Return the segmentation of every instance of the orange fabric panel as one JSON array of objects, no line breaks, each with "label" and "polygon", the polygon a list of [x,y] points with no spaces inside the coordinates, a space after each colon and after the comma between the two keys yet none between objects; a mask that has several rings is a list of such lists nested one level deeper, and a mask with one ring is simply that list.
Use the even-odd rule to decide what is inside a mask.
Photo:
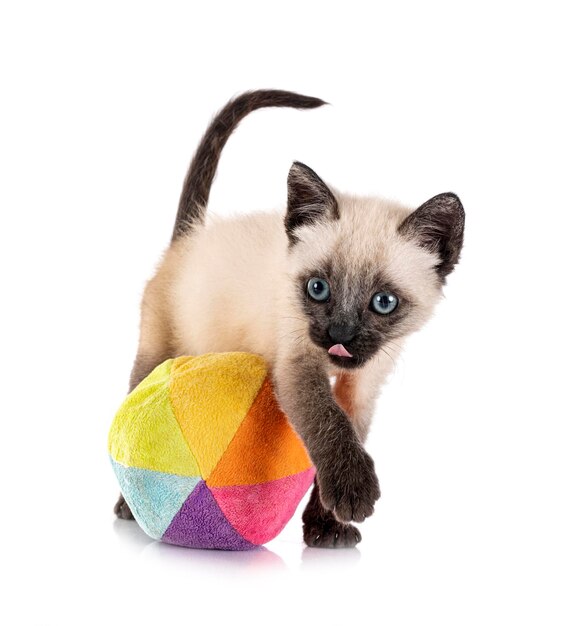
[{"label": "orange fabric panel", "polygon": [[217,487],[258,483],[275,480],[304,471],[312,467],[312,463],[302,442],[290,425],[285,415],[281,410],[276,400],[270,380],[266,378],[247,415],[216,467],[206,481],[209,486]]}]

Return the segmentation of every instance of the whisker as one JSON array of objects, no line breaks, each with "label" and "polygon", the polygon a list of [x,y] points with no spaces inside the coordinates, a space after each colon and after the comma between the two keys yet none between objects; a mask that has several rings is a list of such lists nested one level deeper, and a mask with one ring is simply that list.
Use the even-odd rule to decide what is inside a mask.
[{"label": "whisker", "polygon": [[381,350],[392,360],[394,368],[395,370],[397,367],[397,365],[395,360],[391,354],[389,354],[381,345]]},{"label": "whisker", "polygon": [[294,329],[285,334],[281,336],[280,335],[280,339],[285,340],[293,340],[299,338],[294,336],[297,333],[304,333],[305,329],[307,328],[304,328],[300,329]]},{"label": "whisker", "polygon": [[297,344],[296,343],[297,348],[299,346],[305,341],[306,337],[307,336],[303,335],[300,338],[300,342],[299,340]]},{"label": "whisker", "polygon": [[395,352],[398,357],[400,354],[399,350],[393,346],[392,347],[388,341],[385,345],[390,351]]}]

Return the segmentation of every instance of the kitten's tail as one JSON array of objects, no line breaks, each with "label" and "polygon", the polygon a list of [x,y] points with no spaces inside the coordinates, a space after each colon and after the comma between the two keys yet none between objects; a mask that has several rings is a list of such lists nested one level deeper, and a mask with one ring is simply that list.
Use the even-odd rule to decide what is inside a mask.
[{"label": "kitten's tail", "polygon": [[188,232],[195,224],[203,222],[212,182],[215,176],[221,153],[229,137],[243,118],[252,111],[265,107],[289,107],[301,109],[311,109],[327,104],[320,99],[282,90],[257,90],[244,93],[228,102],[211,122],[198,147],[184,181],[172,237],[173,241]]}]

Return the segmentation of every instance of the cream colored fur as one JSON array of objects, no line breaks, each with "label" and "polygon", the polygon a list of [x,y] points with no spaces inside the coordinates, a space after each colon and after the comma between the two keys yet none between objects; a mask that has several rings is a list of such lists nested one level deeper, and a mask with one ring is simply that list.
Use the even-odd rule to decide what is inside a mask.
[{"label": "cream colored fur", "polygon": [[392,366],[392,358],[397,356],[400,340],[394,341],[387,354],[382,350],[359,370],[336,371],[323,350],[310,341],[307,330],[307,320],[300,306],[295,279],[304,270],[312,270],[326,258],[349,275],[350,285],[359,270],[384,271],[408,296],[415,305],[403,323],[403,336],[418,329],[429,317],[441,293],[440,283],[433,269],[438,257],[399,235],[396,228],[411,211],[400,205],[379,199],[354,197],[334,192],[338,200],[340,220],[321,221],[297,230],[299,242],[290,249],[281,213],[259,213],[228,219],[208,216],[206,225],[197,227],[186,236],[174,241],[166,253],[153,279],[148,283],[143,299],[139,358],[148,370],[165,358],[185,354],[196,355],[214,351],[249,351],[263,355],[277,376],[283,376],[282,365],[296,355],[316,359],[329,375],[336,375],[335,395],[339,403],[349,414],[361,439],[365,439],[377,395]]}]

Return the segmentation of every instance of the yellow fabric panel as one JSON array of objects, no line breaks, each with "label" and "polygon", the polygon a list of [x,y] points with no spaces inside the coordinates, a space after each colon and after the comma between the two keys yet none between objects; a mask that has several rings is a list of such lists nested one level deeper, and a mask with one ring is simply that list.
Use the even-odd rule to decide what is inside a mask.
[{"label": "yellow fabric panel", "polygon": [[186,476],[200,476],[198,464],[189,449],[173,412],[169,396],[169,385],[173,360],[168,360],[161,364],[130,393],[116,415],[109,433],[109,451],[114,460],[126,466],[146,469]]},{"label": "yellow fabric panel", "polygon": [[170,399],[174,413],[199,465],[204,480],[210,475],[239,428],[260,389],[267,374],[267,369],[264,359],[254,354],[233,352],[231,353],[217,353],[194,357],[182,357],[175,359],[172,367],[170,387]]}]

